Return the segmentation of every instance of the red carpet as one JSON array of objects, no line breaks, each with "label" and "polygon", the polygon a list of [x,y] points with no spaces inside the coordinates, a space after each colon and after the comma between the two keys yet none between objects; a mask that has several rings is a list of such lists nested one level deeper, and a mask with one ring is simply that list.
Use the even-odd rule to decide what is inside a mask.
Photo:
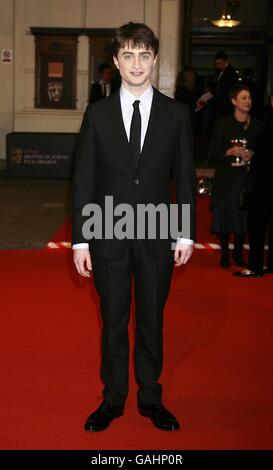
[{"label": "red carpet", "polygon": [[64,222],[52,236],[49,241],[57,242],[64,241],[71,241],[71,233],[72,228],[71,227],[71,218],[69,215]]},{"label": "red carpet", "polygon": [[197,250],[188,268],[176,270],[165,315],[165,365],[161,380],[164,386],[164,401],[182,422],[181,431],[174,433],[165,433],[154,428],[150,421],[137,414],[136,407],[136,387],[131,367],[130,393],[124,416],[115,421],[104,433],[90,434],[83,431],[84,418],[100,403],[101,384],[99,380],[99,346],[100,324],[93,285],[76,277],[68,251],[0,251],[1,301],[1,403],[0,418],[1,426],[0,449],[269,449],[273,447],[272,348],[273,315],[272,300],[272,276],[245,280],[233,278],[230,271],[220,271],[217,255]]},{"label": "red carpet", "polygon": [[[165,365],[161,380],[164,387],[164,401],[182,423],[180,432],[166,433],[154,428],[150,421],[138,415],[136,408],[136,387],[131,359],[130,393],[124,416],[115,421],[107,431],[95,434],[83,432],[83,424],[87,415],[97,407],[101,399],[102,386],[99,377],[100,320],[98,310],[98,302],[92,283],[78,277],[72,265],[70,250],[29,251],[0,251],[1,312],[1,368],[0,449],[273,449],[272,350],[273,313],[272,300],[272,276],[266,276],[262,279],[237,279],[232,276],[232,270],[223,271],[218,268],[218,251],[196,250],[188,267],[176,269],[165,314]],[[198,242],[212,242],[216,239],[209,232],[210,222],[209,199],[201,196],[198,201]],[[60,229],[51,237],[51,241],[70,241],[71,223],[68,218]],[[133,345],[133,320],[129,330]]]}]

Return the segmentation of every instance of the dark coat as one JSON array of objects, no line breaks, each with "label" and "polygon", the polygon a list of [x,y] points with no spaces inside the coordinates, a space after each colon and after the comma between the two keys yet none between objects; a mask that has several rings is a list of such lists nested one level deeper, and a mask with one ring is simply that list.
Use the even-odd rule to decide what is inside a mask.
[{"label": "dark coat", "polygon": [[246,171],[245,167],[234,167],[230,165],[234,157],[225,156],[226,151],[231,147],[230,141],[235,138],[247,140],[247,148],[255,151],[255,142],[257,137],[263,126],[263,122],[253,116],[249,126],[246,130],[241,123],[236,120],[233,114],[217,121],[215,127],[211,140],[209,150],[209,155],[211,159],[215,161],[215,174],[213,183],[212,204],[214,208],[219,201],[225,199],[233,183],[239,172],[244,173]]},{"label": "dark coat", "polygon": [[253,185],[251,194],[249,211],[253,213],[257,213],[258,215],[273,216],[273,111],[271,108],[271,113],[268,113],[266,122],[264,127],[257,139],[255,147],[255,154],[251,163],[251,173],[253,177]]},{"label": "dark coat", "polygon": [[218,82],[217,77],[214,85],[214,97],[215,95],[214,104],[214,118],[217,119],[221,118],[231,113],[232,113],[233,107],[229,97],[230,90],[238,83],[238,76],[236,70],[233,66],[229,64],[225,69]]}]

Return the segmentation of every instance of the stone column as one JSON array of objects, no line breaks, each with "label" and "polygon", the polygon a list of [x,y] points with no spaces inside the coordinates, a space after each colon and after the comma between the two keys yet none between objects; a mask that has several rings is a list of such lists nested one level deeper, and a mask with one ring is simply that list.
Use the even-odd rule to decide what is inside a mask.
[{"label": "stone column", "polygon": [[181,4],[180,0],[161,0],[160,38],[161,48],[160,52],[159,75],[159,87],[162,92],[169,96],[173,97],[175,82],[179,67],[180,47],[180,10]]}]

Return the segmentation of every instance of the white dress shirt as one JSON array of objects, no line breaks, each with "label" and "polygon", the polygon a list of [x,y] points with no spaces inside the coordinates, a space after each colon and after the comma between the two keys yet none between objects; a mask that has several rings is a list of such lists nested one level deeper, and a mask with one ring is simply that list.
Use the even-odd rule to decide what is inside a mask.
[{"label": "white dress shirt", "polygon": [[[122,116],[127,137],[129,143],[130,133],[130,128],[134,109],[133,106],[134,101],[138,100],[140,101],[139,108],[141,116],[141,150],[142,150],[145,137],[147,130],[151,109],[153,97],[153,88],[150,84],[147,89],[138,97],[129,92],[122,84],[120,90],[120,96]],[[89,243],[80,243],[78,244],[74,244],[72,248],[75,249],[89,249]],[[193,244],[193,241],[189,239],[179,238],[177,241],[182,244]]]},{"label": "white dress shirt", "polygon": [[107,97],[109,97],[111,93],[111,83],[106,83],[102,80],[100,80],[99,83],[101,87],[102,95],[102,96]]},{"label": "white dress shirt", "polygon": [[136,100],[140,100],[139,107],[141,118],[141,150],[142,150],[145,137],[147,130],[151,109],[153,97],[153,89],[151,85],[147,88],[141,96],[137,97],[131,93],[121,84],[120,92],[120,96],[122,116],[127,136],[129,143],[130,135],[130,130],[133,113],[134,109],[133,104]]}]

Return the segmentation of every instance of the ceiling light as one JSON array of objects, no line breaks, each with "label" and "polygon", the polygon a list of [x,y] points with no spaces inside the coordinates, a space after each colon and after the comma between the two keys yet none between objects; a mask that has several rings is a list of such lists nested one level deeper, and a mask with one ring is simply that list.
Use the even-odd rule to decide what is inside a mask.
[{"label": "ceiling light", "polygon": [[211,21],[212,24],[217,27],[229,27],[229,28],[238,26],[241,22],[242,21],[232,18],[230,14],[223,14],[220,19],[212,20]]},{"label": "ceiling light", "polygon": [[238,26],[241,22],[240,20],[236,19],[235,18],[237,10],[240,6],[242,4],[242,0],[226,0],[225,3],[225,7],[221,16],[219,19],[211,20],[211,22],[214,26],[219,27],[229,28]]}]

